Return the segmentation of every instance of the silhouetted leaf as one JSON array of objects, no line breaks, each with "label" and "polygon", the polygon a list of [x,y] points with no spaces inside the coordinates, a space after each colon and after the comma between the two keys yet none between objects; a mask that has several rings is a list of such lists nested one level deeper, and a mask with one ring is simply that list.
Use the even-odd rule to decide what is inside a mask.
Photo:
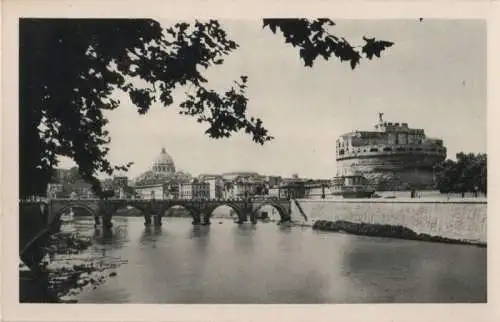
[{"label": "silhouetted leaf", "polygon": [[[275,33],[277,29],[281,30],[285,39],[285,43],[290,44],[294,47],[299,47],[299,56],[304,61],[304,65],[308,67],[312,67],[314,62],[319,55],[326,60],[330,59],[332,52],[342,62],[349,61],[352,70],[359,64],[361,57],[360,53],[346,40],[338,37],[329,33],[327,27],[335,25],[333,21],[323,18],[314,20],[302,19],[264,19],[264,26],[272,26],[271,30]],[[369,60],[374,56],[380,57],[380,52],[388,47],[392,46],[393,42],[381,41],[375,41],[375,39],[364,39],[369,42],[363,47],[362,51]]]},{"label": "silhouetted leaf", "polygon": [[362,51],[366,56],[368,59],[372,59],[374,55],[378,57],[380,57],[381,52],[387,48],[392,46],[394,43],[386,41],[378,41],[374,39],[376,38],[369,38],[363,37],[363,40],[367,43],[363,46]]}]

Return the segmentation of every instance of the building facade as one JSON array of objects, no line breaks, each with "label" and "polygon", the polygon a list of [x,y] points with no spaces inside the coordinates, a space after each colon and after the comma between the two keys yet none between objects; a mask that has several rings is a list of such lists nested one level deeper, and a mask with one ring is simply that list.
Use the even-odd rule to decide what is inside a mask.
[{"label": "building facade", "polygon": [[297,198],[306,198],[306,180],[297,178],[293,178],[291,179],[284,179],[280,185],[279,190],[280,198],[296,199]]},{"label": "building facade", "polygon": [[88,183],[83,180],[76,180],[73,184],[69,184],[63,189],[69,192],[70,198],[75,199],[91,199],[95,198],[95,195],[92,190],[92,186]]},{"label": "building facade", "polygon": [[190,200],[194,199],[197,200],[206,200],[210,199],[210,186],[208,182],[199,181],[195,179],[193,181],[185,183],[179,183],[179,199]]},{"label": "building facade", "polygon": [[266,177],[254,172],[232,172],[230,173],[226,173],[222,175],[223,181],[223,197],[227,199],[238,199],[247,198],[256,195],[261,195],[267,193],[268,185],[266,181]]},{"label": "building facade", "polygon": [[223,197],[224,183],[222,176],[218,175],[213,175],[203,174],[199,176],[198,177],[201,182],[205,182],[209,184],[209,198],[212,199],[222,199]]},{"label": "building facade", "polygon": [[114,177],[113,178],[113,187],[117,188],[118,187],[127,187],[128,185],[128,177],[126,176],[116,176]]},{"label": "building facade", "polygon": [[164,199],[165,197],[165,189],[164,184],[155,184],[151,185],[147,185],[139,186],[134,187],[134,189],[139,198],[148,200],[155,199]]},{"label": "building facade", "polygon": [[49,183],[47,186],[47,198],[61,198],[63,193],[63,184],[59,183]]},{"label": "building facade", "polygon": [[265,181],[267,184],[268,188],[271,188],[279,186],[282,181],[283,180],[281,176],[267,176],[265,177]]},{"label": "building facade", "polygon": [[306,198],[315,199],[323,199],[331,197],[332,193],[331,185],[331,181],[329,180],[312,180],[310,181],[305,183],[305,193],[304,197]]},{"label": "building facade", "polygon": [[157,184],[145,185],[135,186],[133,189],[136,196],[141,199],[151,200],[152,199],[178,199],[178,188],[176,184],[162,183]]}]

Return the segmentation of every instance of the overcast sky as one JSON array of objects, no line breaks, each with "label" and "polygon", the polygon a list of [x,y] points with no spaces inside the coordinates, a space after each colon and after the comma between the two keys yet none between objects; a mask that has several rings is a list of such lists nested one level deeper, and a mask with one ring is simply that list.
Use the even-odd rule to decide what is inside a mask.
[{"label": "overcast sky", "polygon": [[[410,127],[423,128],[428,136],[442,138],[448,149],[448,157],[453,158],[458,151],[486,153],[486,24],[478,20],[378,20],[336,20],[337,25],[331,30],[344,36],[355,44],[361,44],[364,35],[392,41],[396,44],[382,54],[382,58],[371,61],[365,60],[353,72],[347,64],[334,59],[330,61],[317,60],[313,68],[305,67],[298,57],[298,50],[286,44],[281,36],[274,35],[267,29],[263,30],[261,21],[220,21],[230,37],[241,46],[228,57],[223,65],[208,70],[204,73],[213,88],[226,89],[241,75],[248,75],[249,115],[261,118],[275,140],[263,146],[253,143],[250,136],[239,134],[229,139],[213,140],[204,135],[205,125],[196,123],[195,119],[179,115],[175,104],[167,108],[157,105],[146,116],[139,116],[129,100],[120,95],[122,107],[107,114],[110,120],[108,127],[111,134],[110,160],[116,163],[135,162],[128,175],[133,177],[149,168],[163,145],[173,158],[177,169],[196,175],[200,173],[220,173],[239,170],[287,176],[297,173],[302,177],[329,178],[335,175],[335,140],[340,134],[357,129],[371,130],[381,111],[387,121],[407,122]],[[60,166],[67,167],[72,163],[64,161]],[[166,20],[165,26],[172,24]]]}]

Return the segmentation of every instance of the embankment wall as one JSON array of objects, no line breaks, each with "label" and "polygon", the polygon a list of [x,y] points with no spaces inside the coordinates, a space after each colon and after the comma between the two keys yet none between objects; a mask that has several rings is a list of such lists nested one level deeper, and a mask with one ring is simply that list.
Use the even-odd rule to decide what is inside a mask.
[{"label": "embankment wall", "polygon": [[418,233],[423,233],[442,237],[487,243],[487,203],[483,201],[454,202],[434,201],[402,201],[363,199],[324,200],[304,199],[297,199],[308,220],[304,218],[295,204],[292,200],[292,221],[312,224],[316,220],[326,220],[333,221],[342,220],[360,223],[399,225],[409,228]]}]

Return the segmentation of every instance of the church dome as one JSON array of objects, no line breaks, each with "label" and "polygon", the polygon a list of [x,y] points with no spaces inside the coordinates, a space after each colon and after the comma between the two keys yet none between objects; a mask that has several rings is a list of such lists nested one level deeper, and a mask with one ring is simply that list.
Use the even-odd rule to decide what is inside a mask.
[{"label": "church dome", "polygon": [[164,173],[174,173],[175,171],[175,167],[174,162],[171,156],[166,152],[165,148],[162,148],[160,155],[157,157],[153,163],[153,169],[151,169],[155,172]]}]

